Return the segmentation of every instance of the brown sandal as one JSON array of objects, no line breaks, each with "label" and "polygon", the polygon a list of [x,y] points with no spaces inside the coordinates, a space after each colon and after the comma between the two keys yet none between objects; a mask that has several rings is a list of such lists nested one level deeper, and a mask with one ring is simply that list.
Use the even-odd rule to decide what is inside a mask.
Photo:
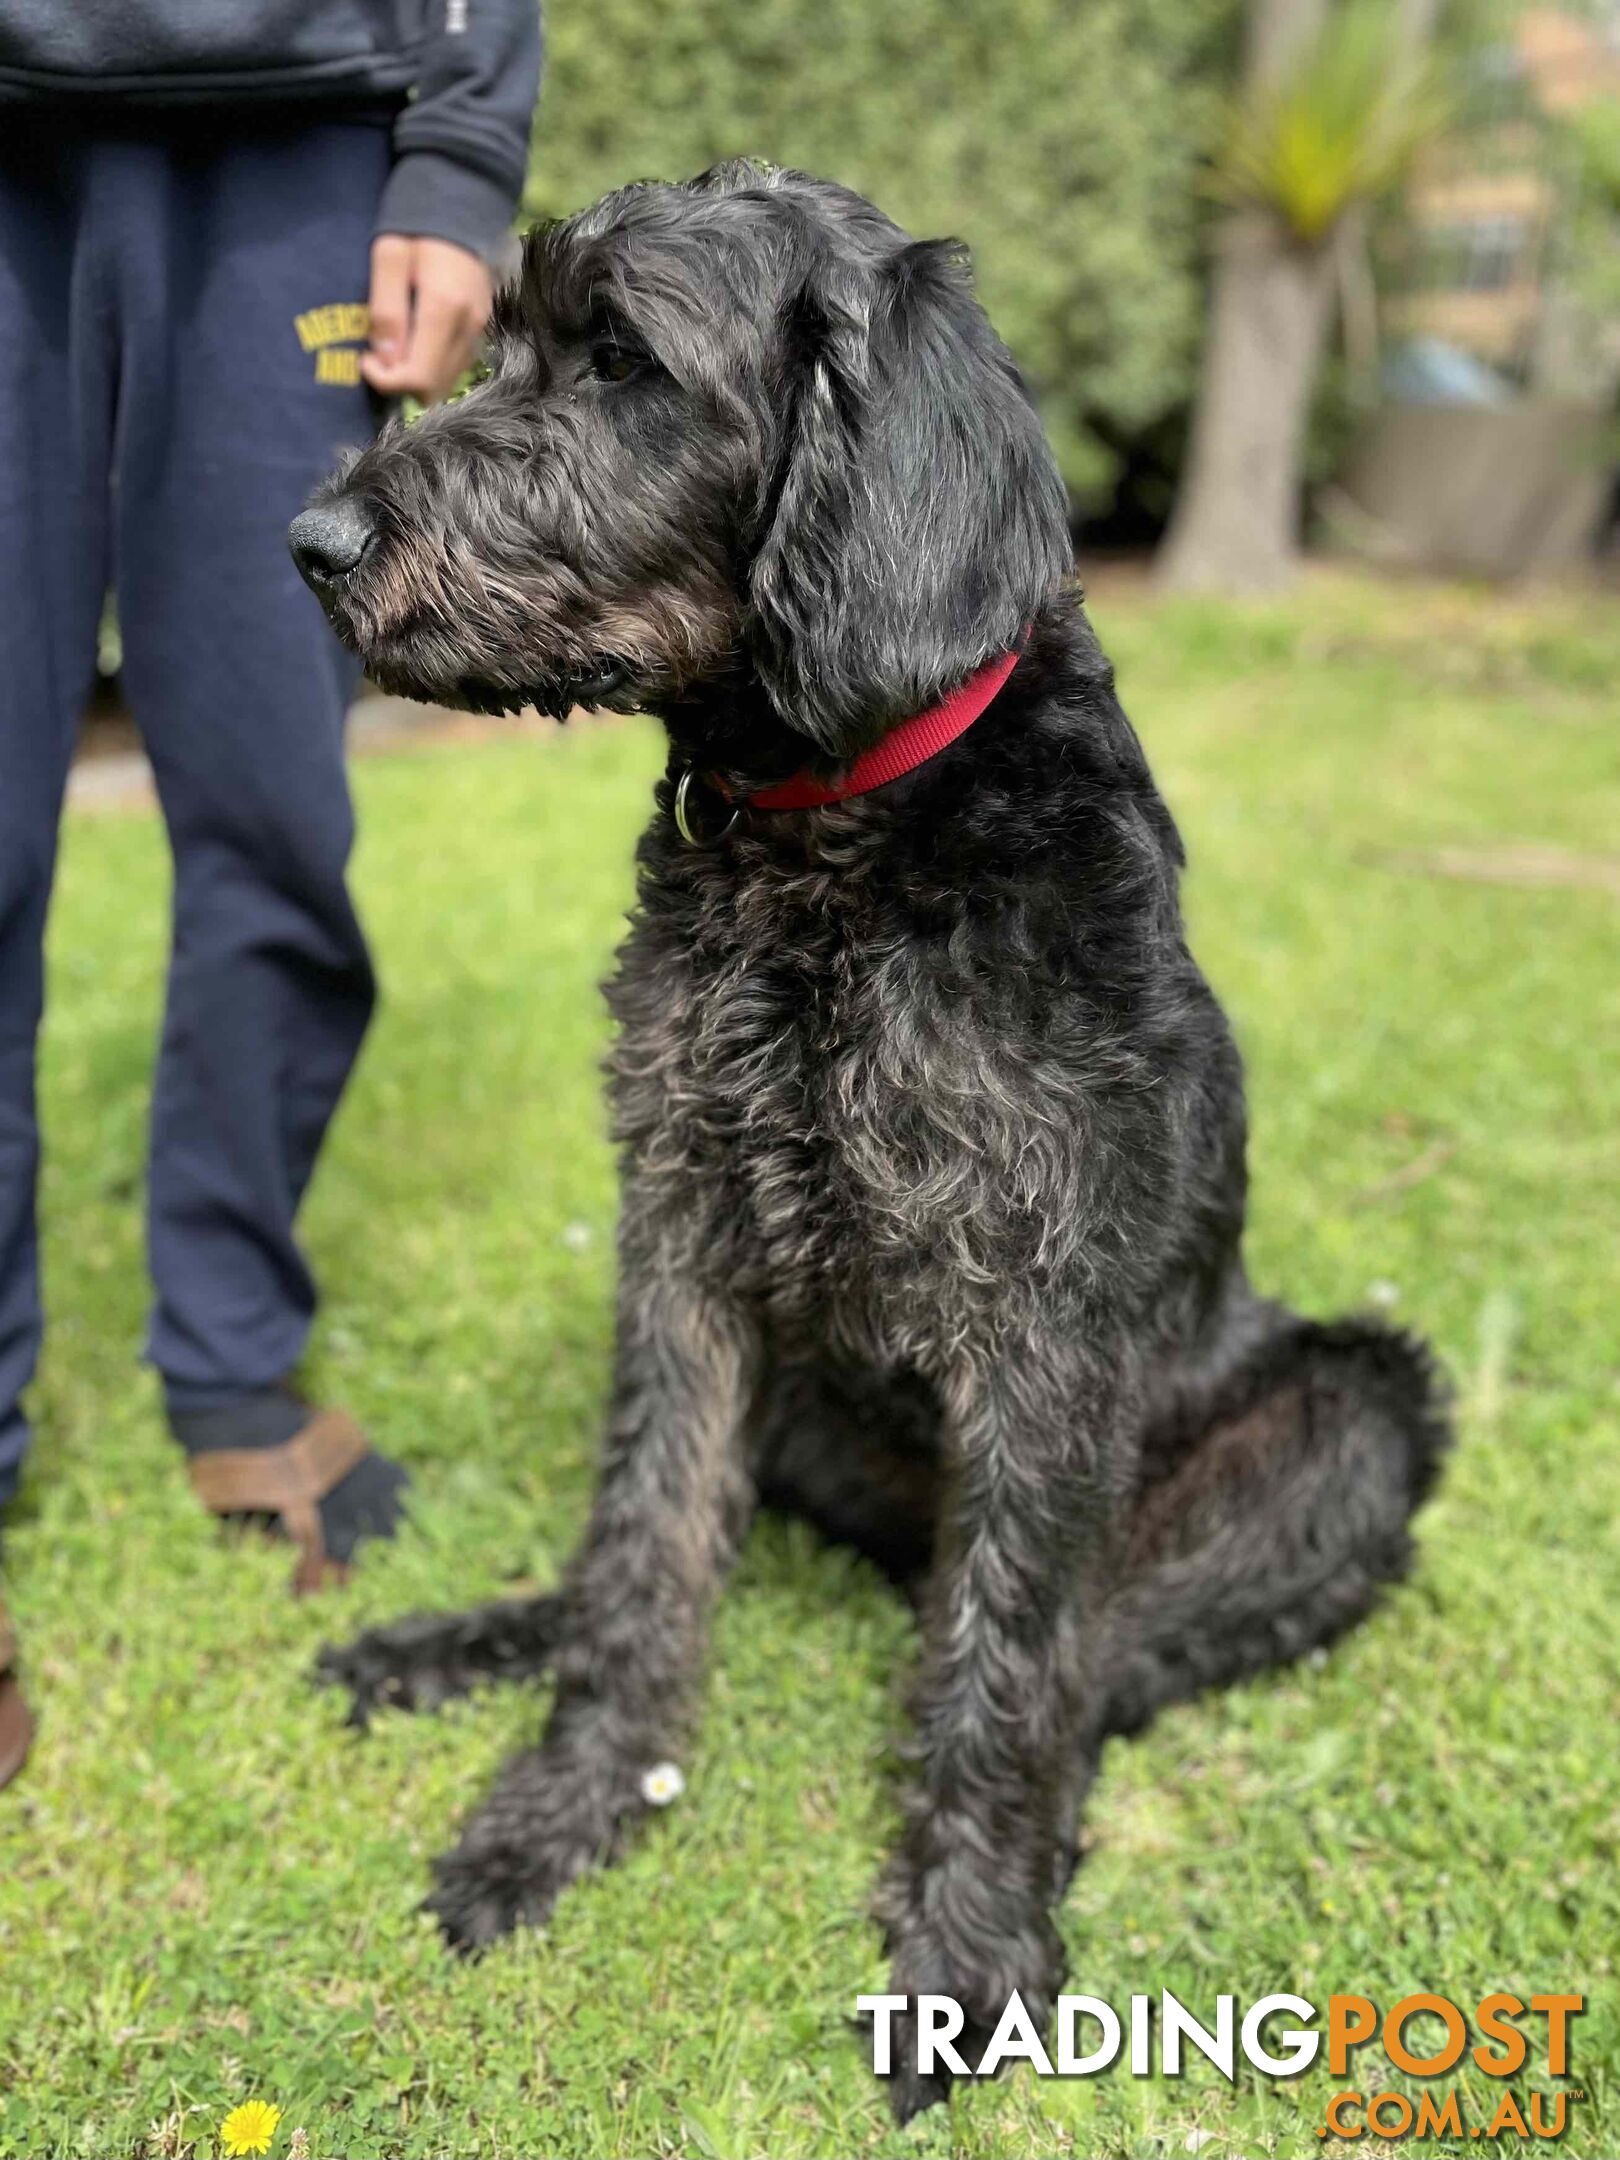
[{"label": "brown sandal", "polygon": [[290,1440],[276,1448],[212,1450],[192,1456],[189,1467],[193,1487],[206,1506],[216,1514],[262,1513],[279,1516],[299,1555],[292,1588],[299,1596],[348,1579],[349,1567],[327,1556],[319,1512],[319,1502],[370,1452],[364,1433],[349,1413],[330,1410],[318,1413]]},{"label": "brown sandal", "polygon": [[15,1674],[17,1648],[15,1634],[4,1606],[0,1602],[0,1788],[6,1786],[20,1771],[29,1753],[34,1731],[34,1723]]}]

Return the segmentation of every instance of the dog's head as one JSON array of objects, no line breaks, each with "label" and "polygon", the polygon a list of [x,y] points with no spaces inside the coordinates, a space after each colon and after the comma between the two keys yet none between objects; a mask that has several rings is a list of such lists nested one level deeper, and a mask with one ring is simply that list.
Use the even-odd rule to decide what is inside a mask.
[{"label": "dog's head", "polygon": [[950,243],[915,243],[858,195],[802,176],[738,163],[678,186],[636,185],[528,238],[521,275],[497,303],[485,382],[409,426],[395,424],[326,486],[293,528],[294,552],[335,626],[383,686],[425,699],[498,711],[531,703],[560,714],[576,703],[651,707],[690,731],[712,714],[714,763],[735,771],[850,756],[1012,644],[1071,563],[1063,488],[1031,404]]}]

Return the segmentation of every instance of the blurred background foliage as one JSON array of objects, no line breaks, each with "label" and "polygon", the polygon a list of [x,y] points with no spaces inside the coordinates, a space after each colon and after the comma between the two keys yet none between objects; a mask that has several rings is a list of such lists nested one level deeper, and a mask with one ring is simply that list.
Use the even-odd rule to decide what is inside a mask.
[{"label": "blurred background foliage", "polygon": [[531,216],[565,213],[631,177],[682,178],[725,156],[751,154],[837,178],[868,195],[917,236],[957,235],[972,249],[983,299],[1034,388],[1080,511],[1104,515],[1134,447],[1184,423],[1198,367],[1206,229],[1213,209],[1197,178],[1236,59],[1241,10],[1237,0],[914,0],[902,7],[850,0],[691,0],[675,11],[650,0],[555,0],[548,10],[548,67],[526,209]]},{"label": "blurred background foliage", "polygon": [[1620,311],[1620,101],[1600,100],[1571,112],[1564,123],[1566,152],[1570,166],[1573,209],[1564,252],[1571,280],[1595,319],[1610,322]]},{"label": "blurred background foliage", "polygon": [[[1620,110],[1620,0],[1084,0],[687,0],[546,0],[548,61],[525,216],[563,215],[631,178],[681,178],[739,153],[836,177],[871,197],[918,237],[957,236],[972,250],[982,296],[1037,396],[1072,494],[1078,537],[1086,550],[1155,546],[1189,488],[1189,436],[1202,382],[1222,373],[1215,319],[1233,328],[1245,311],[1219,303],[1221,240],[1235,214],[1272,222],[1278,268],[1303,249],[1321,257],[1316,331],[1300,345],[1293,384],[1260,380],[1287,364],[1286,341],[1260,329],[1245,411],[1208,416],[1204,436],[1225,441],[1227,475],[1251,475],[1268,454],[1289,467],[1265,541],[1223,516],[1199,574],[1237,588],[1286,575],[1303,537],[1326,529],[1376,560],[1494,575],[1586,557],[1593,506],[1552,508],[1570,446],[1518,447],[1514,504],[1471,505],[1499,459],[1491,431],[1520,440],[1542,424],[1530,408],[1570,400],[1612,411],[1620,379],[1620,282],[1614,148]],[[1374,442],[1389,407],[1447,405],[1456,454],[1393,502],[1380,475],[1411,465]],[[1254,50],[1277,37],[1296,62],[1270,85],[1249,79]],[[1494,405],[1504,417],[1471,422],[1457,413]],[[1535,537],[1581,526],[1578,544]]]}]

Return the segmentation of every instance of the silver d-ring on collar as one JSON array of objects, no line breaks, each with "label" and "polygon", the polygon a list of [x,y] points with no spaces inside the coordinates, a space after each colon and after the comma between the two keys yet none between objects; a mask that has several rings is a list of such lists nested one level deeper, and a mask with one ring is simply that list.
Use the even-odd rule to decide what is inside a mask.
[{"label": "silver d-ring on collar", "polygon": [[691,787],[695,777],[695,768],[687,766],[682,772],[676,788],[673,806],[673,815],[678,833],[687,846],[698,847],[710,845],[724,837],[736,823],[740,812],[736,806],[732,807],[725,823],[712,834],[704,835],[695,830],[689,818],[689,799]]}]

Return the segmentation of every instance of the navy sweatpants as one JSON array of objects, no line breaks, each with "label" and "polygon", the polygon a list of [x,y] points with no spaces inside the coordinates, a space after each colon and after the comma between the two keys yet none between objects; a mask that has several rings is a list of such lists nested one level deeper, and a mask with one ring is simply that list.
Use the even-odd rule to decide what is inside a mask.
[{"label": "navy sweatpants", "polygon": [[388,128],[364,122],[142,129],[19,120],[13,107],[0,134],[0,1504],[14,1488],[27,1436],[19,1399],[34,1367],[42,1324],[35,1233],[35,1041],[42,1010],[41,948],[65,778],[92,671],[103,594],[116,589],[128,695],[153,763],[174,859],[173,945],[152,1112],[147,1221],[154,1300],[148,1348],[176,1407],[208,1407],[281,1378],[298,1359],[316,1306],[313,1279],[293,1237],[294,1216],[374,1004],[373,973],[344,879],[354,828],[343,763],[343,718],[354,675],[288,558],[284,528],[341,450],[368,437],[374,418],[359,376],[371,226],[390,158]]}]

